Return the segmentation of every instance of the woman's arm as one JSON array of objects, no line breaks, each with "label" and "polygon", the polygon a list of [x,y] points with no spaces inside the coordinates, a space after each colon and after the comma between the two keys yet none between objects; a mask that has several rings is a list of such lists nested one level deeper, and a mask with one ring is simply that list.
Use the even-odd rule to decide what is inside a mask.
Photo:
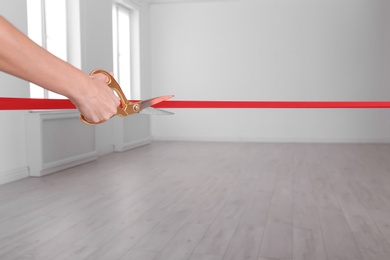
[{"label": "woman's arm", "polygon": [[107,77],[101,74],[90,76],[66,62],[53,55],[32,41],[24,34],[12,25],[4,18],[0,15],[0,70],[15,76],[34,83],[44,88],[68,97],[76,106],[84,117],[90,122],[95,123],[107,120],[116,113],[119,101],[110,88],[106,85]]}]

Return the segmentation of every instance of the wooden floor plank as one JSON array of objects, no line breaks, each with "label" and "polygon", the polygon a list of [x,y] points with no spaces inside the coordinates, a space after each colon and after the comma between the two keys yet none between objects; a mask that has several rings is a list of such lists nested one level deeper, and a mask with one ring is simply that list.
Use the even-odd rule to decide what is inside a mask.
[{"label": "wooden floor plank", "polygon": [[390,258],[390,144],[301,144],[182,142],[155,142],[149,145],[125,152],[109,154],[100,158],[96,161],[40,178],[29,178],[0,186],[0,259],[11,260],[81,259],[140,260],[156,259],[217,260],[227,259],[280,260],[349,260],[382,260]]},{"label": "wooden floor plank", "polygon": [[164,260],[168,259],[175,260],[186,259],[190,256],[194,249],[197,245],[204,235],[209,226],[208,224],[190,224],[188,225],[184,225],[174,236],[168,243],[161,252],[160,252],[155,260]]},{"label": "wooden floor plank", "polygon": [[118,260],[154,260],[157,254],[157,252],[139,251],[134,251],[132,250],[127,253],[121,258]]},{"label": "wooden floor plank", "polygon": [[277,176],[277,180],[275,185],[272,199],[265,228],[260,251],[259,259],[293,259],[293,192],[293,172],[285,166],[292,164],[292,159],[293,153],[289,156],[285,154],[285,150],[278,155],[286,159],[285,164],[279,164],[275,166],[274,172]]}]

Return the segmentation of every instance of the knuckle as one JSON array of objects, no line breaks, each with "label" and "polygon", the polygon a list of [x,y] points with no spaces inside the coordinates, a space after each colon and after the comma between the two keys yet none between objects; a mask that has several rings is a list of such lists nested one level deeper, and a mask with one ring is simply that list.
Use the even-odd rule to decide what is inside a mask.
[{"label": "knuckle", "polygon": [[95,117],[90,117],[92,118],[87,119],[88,122],[93,123],[97,123],[100,121]]},{"label": "knuckle", "polygon": [[113,115],[112,113],[105,113],[103,116],[103,120],[106,121],[110,119]]}]

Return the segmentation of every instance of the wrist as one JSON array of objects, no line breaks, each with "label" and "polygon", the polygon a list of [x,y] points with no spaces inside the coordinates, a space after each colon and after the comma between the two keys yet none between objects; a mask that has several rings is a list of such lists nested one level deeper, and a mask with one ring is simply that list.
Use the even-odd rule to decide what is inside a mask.
[{"label": "wrist", "polygon": [[89,76],[83,72],[78,70],[77,75],[68,76],[69,81],[66,86],[63,87],[65,93],[63,94],[66,96],[73,102],[77,103],[78,104],[88,95],[91,90],[91,85],[93,84]]}]

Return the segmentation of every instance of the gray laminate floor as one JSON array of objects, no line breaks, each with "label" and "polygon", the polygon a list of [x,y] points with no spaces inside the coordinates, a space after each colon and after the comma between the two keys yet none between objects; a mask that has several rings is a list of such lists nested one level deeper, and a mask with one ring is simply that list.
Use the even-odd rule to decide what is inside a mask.
[{"label": "gray laminate floor", "polygon": [[158,142],[123,153],[115,153],[101,158],[97,161],[40,178],[31,178],[0,186],[0,259],[38,260],[71,259],[106,259],[166,260],[185,259],[194,260],[245,259],[268,260],[286,259],[329,260],[343,259],[388,260],[390,256],[390,145],[371,144],[271,144],[235,143]]}]

